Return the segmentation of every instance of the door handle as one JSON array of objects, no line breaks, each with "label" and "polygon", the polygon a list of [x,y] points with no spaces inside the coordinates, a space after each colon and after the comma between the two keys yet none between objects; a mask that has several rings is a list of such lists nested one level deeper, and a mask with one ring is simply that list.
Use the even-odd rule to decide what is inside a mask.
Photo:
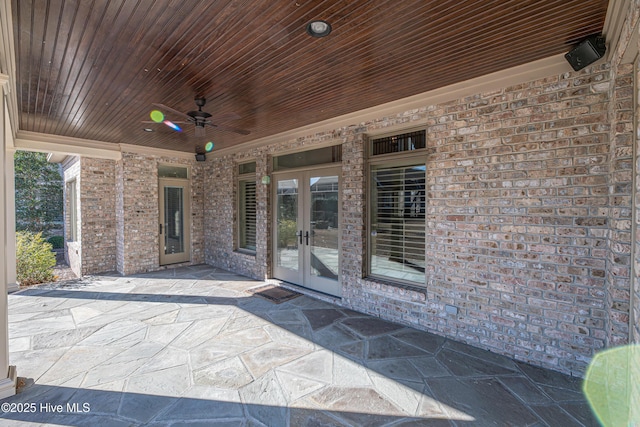
[{"label": "door handle", "polygon": [[299,242],[301,246],[303,242],[303,240],[302,242],[303,236],[302,230],[300,230],[298,235],[299,237]]},{"label": "door handle", "polygon": [[159,234],[162,234],[163,232],[163,228],[162,224],[159,224]]},{"label": "door handle", "polygon": [[307,231],[305,233],[306,243],[307,247],[309,244],[309,231]]}]

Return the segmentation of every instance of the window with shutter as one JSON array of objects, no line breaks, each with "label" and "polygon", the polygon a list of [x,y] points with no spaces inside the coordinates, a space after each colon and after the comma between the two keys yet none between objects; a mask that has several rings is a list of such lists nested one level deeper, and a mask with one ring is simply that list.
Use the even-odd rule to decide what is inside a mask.
[{"label": "window with shutter", "polygon": [[252,252],[256,252],[256,187],[255,162],[239,165],[238,202],[238,249]]},{"label": "window with shutter", "polygon": [[[426,281],[425,271],[426,205],[426,164],[422,153],[414,152],[426,147],[425,134],[424,130],[371,140],[371,156],[369,170],[370,194],[369,227],[369,272],[371,276],[397,281],[424,285]],[[383,158],[377,160],[378,155]]]}]

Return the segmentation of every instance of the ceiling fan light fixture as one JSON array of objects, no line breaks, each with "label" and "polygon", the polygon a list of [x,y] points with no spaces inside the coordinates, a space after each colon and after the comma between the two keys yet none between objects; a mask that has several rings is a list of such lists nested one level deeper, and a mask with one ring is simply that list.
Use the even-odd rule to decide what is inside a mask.
[{"label": "ceiling fan light fixture", "polygon": [[330,34],[332,30],[331,25],[327,22],[323,20],[314,20],[307,24],[306,30],[308,34],[312,36],[317,38],[324,37]]}]

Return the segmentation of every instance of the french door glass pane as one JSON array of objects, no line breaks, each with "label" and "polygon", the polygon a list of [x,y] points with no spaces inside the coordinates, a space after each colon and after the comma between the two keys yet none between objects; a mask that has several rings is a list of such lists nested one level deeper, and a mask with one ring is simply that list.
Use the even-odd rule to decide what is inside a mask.
[{"label": "french door glass pane", "polygon": [[310,251],[311,275],[338,280],[339,257],[338,240],[339,235],[338,222],[338,176],[325,176],[321,177],[311,177],[310,182]]},{"label": "french door glass pane", "polygon": [[370,269],[371,274],[423,284],[425,283],[425,196],[425,165],[420,165],[395,167],[374,167],[371,174],[372,196],[371,240]]},{"label": "french door glass pane", "polygon": [[298,244],[299,240],[298,232],[299,232],[298,221],[298,197],[299,191],[297,179],[289,179],[277,181],[277,253],[277,265],[283,267],[294,270],[298,270],[299,266]]},{"label": "french door glass pane", "polygon": [[165,228],[165,254],[184,253],[184,226],[183,209],[184,203],[182,187],[175,187],[165,186],[164,191],[164,200],[165,204],[164,208]]}]

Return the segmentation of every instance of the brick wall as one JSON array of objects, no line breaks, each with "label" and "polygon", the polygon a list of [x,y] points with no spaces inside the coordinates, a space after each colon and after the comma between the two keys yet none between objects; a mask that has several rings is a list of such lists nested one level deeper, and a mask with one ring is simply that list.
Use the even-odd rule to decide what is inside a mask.
[{"label": "brick wall", "polygon": [[125,234],[125,217],[124,212],[125,200],[123,196],[125,187],[124,173],[125,175],[124,159],[116,162],[115,173],[116,206],[116,270],[122,274],[125,270],[125,242],[124,238]]},{"label": "brick wall", "polygon": [[612,90],[609,114],[611,121],[611,160],[610,164],[611,176],[609,187],[610,201],[610,227],[609,231],[607,281],[606,289],[608,317],[607,346],[614,346],[627,343],[629,338],[629,321],[631,245],[632,222],[633,162],[633,64],[617,65],[613,74],[615,78]]},{"label": "brick wall", "polygon": [[[634,236],[634,268],[633,285],[631,289],[631,322],[630,339],[634,342],[640,344],[640,138],[636,137],[636,142],[634,188],[635,195],[634,216],[635,233]],[[640,18],[640,0],[634,0],[632,9],[633,13],[628,16],[621,39],[627,42],[632,39],[633,32],[640,32],[639,24]],[[640,136],[640,87],[636,86],[633,95],[635,98],[635,116],[633,126],[636,136]],[[635,76],[636,82],[640,82],[640,59],[636,58],[635,67]],[[640,40],[636,41],[639,45],[635,47],[640,48]],[[640,383],[637,391],[640,395]],[[640,374],[640,366],[638,370]]]},{"label": "brick wall", "polygon": [[[640,166],[640,146],[640,115],[640,89],[636,84],[634,94],[635,115],[632,128],[636,136],[635,166],[634,187],[631,191],[635,193],[634,219],[635,223],[635,235],[633,236],[635,257],[632,261],[635,267],[631,290],[631,308],[630,341],[636,344],[633,348],[631,370],[630,377],[636,379],[632,384],[630,402],[640,402],[640,363],[637,362],[640,358],[640,243],[639,225],[640,219]],[[640,0],[634,0],[633,5],[633,12],[628,18],[629,22],[628,27],[633,29],[628,32],[640,32],[638,25],[640,18]],[[640,406],[636,404],[632,406],[632,419],[636,420],[640,419]],[[640,82],[640,59],[636,58],[635,67],[635,82]],[[636,48],[640,49],[640,36],[636,42]]]},{"label": "brick wall", "polygon": [[[191,200],[191,260],[189,264],[194,265],[205,263],[204,219],[205,217],[204,203],[205,197],[205,186],[206,166],[202,163],[185,161],[180,164],[190,165],[191,176],[190,180]],[[163,162],[167,163],[170,159],[164,159]]]},{"label": "brick wall", "polygon": [[[208,170],[205,182],[205,240],[206,244],[205,259],[208,264],[231,270],[259,280],[269,277],[270,237],[270,225],[268,220],[270,216],[269,185],[260,184],[260,178],[270,173],[270,158],[267,152],[259,148],[248,152],[216,158],[208,163]],[[237,222],[238,164],[256,160],[256,178],[258,182],[256,189],[256,253],[252,254],[235,251],[238,243],[237,230]]]},{"label": "brick wall", "polygon": [[158,192],[158,164],[162,163],[187,166],[191,166],[191,246],[191,261],[184,264],[196,264],[204,262],[204,207],[203,200],[205,185],[202,165],[190,160],[123,152],[122,159],[116,163],[116,220],[117,238],[116,249],[117,255],[116,262],[117,270],[123,275],[156,270],[160,269],[158,230],[159,217]]},{"label": "brick wall", "polygon": [[[503,354],[568,373],[582,374],[594,352],[607,345],[624,343],[628,323],[631,206],[630,189],[632,174],[628,119],[630,68],[612,69],[606,62],[578,72],[567,73],[415,110],[234,155],[213,158],[205,185],[205,216],[206,262],[259,278],[268,277],[271,262],[266,241],[270,235],[268,215],[261,216],[258,225],[259,259],[234,252],[236,187],[236,165],[248,158],[257,158],[261,174],[268,170],[271,157],[285,150],[314,148],[330,139],[343,144],[342,241],[342,302],[346,307],[435,332]],[[411,127],[413,122],[427,129],[427,287],[403,286],[366,278],[366,171],[365,142],[369,134]],[[271,202],[266,191],[258,195],[258,205],[269,209]],[[457,307],[457,314],[447,314],[445,305]],[[613,118],[621,127],[611,128]]]},{"label": "brick wall", "polygon": [[[427,163],[428,198],[427,219],[427,290],[404,289],[364,280],[363,284],[377,303],[367,309],[406,323],[417,323],[429,329],[485,348],[567,372],[581,372],[595,350],[604,346],[606,313],[604,294],[608,221],[609,128],[606,124],[610,73],[606,64],[578,73],[569,73],[429,107],[415,115],[428,117],[427,136],[430,152]],[[458,314],[445,314],[445,304],[457,307]],[[356,308],[363,309],[363,296],[359,296]]]},{"label": "brick wall", "polygon": [[156,270],[159,266],[158,220],[159,216],[158,199],[158,178],[156,160],[151,156],[129,153],[123,153],[116,166],[117,171],[116,176],[118,183],[116,216],[117,228],[117,269],[123,275]]},{"label": "brick wall", "polygon": [[365,273],[364,257],[366,253],[366,214],[367,210],[366,203],[366,182],[365,137],[363,132],[355,130],[345,133],[347,136],[343,145],[342,180],[342,233],[341,237],[342,251],[341,269],[342,285],[342,295],[347,306],[358,307],[361,311],[370,312],[370,309],[365,302],[367,298],[361,290],[359,278],[363,277]]},{"label": "brick wall", "polygon": [[[630,402],[640,402],[640,362],[640,324],[640,239],[639,228],[640,216],[640,153],[640,136],[640,89],[637,84],[640,80],[640,60],[636,56],[634,69],[636,86],[632,96],[634,97],[635,113],[633,120],[632,128],[636,135],[635,165],[634,186],[631,191],[635,193],[634,220],[634,226],[635,235],[633,236],[634,246],[634,273],[631,290],[630,341],[636,344],[632,349],[632,360],[630,377],[635,379],[630,390],[631,395]],[[632,29],[627,37],[632,40],[631,33],[640,33],[640,0],[634,0],[633,5],[633,13],[628,16],[629,23],[627,27]],[[632,419],[636,420],[640,419],[640,406],[636,404],[631,406]],[[640,36],[636,41],[636,48],[640,49]]]},{"label": "brick wall", "polygon": [[115,176],[115,162],[111,160],[96,159],[83,157],[80,162],[81,174],[81,184],[79,189],[81,201],[82,247],[82,275],[112,271],[116,271],[116,216],[115,203],[116,199]]}]

